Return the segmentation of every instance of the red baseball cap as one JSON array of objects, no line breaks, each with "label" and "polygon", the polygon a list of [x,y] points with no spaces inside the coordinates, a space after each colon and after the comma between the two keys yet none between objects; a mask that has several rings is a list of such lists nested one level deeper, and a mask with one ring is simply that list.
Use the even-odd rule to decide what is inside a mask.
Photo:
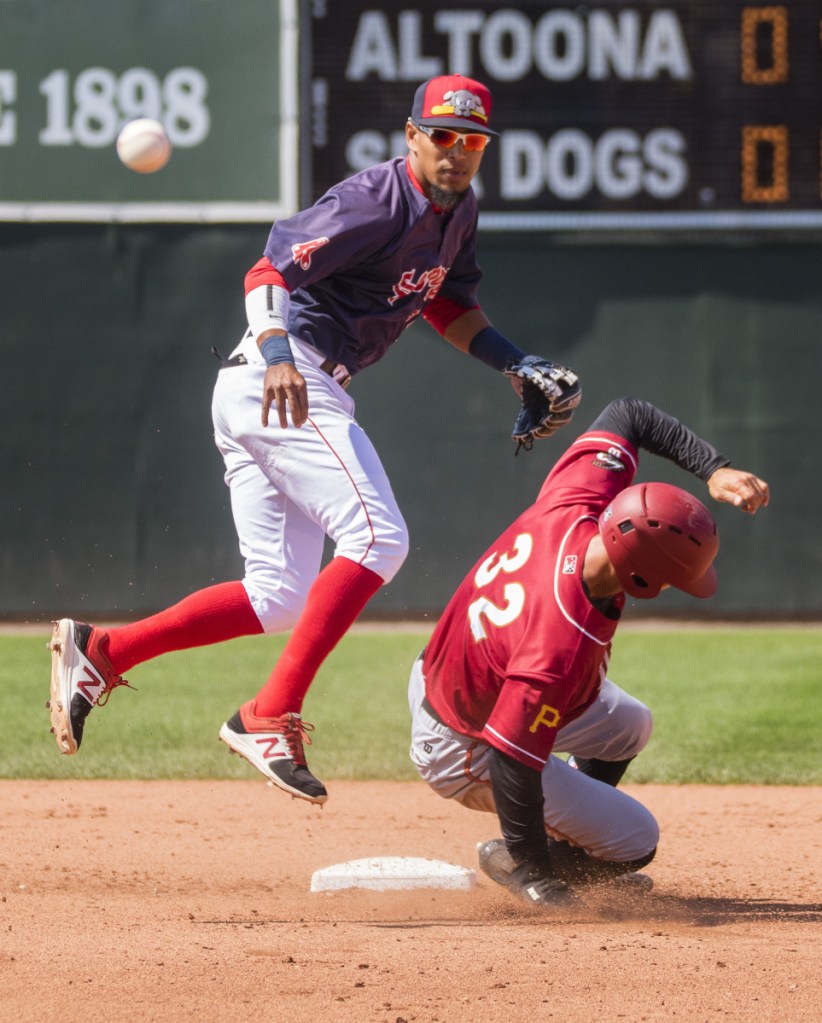
[{"label": "red baseball cap", "polygon": [[489,89],[478,81],[456,74],[433,77],[421,85],[416,92],[410,117],[413,122],[426,126],[470,130],[493,136],[498,135],[488,127],[493,99]]}]

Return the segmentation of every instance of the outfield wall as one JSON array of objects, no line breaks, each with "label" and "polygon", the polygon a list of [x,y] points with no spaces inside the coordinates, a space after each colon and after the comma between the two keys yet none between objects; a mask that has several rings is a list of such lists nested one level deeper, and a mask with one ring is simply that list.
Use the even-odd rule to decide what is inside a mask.
[{"label": "outfield wall", "polygon": [[[467,567],[534,494],[554,459],[610,398],[629,393],[652,400],[710,438],[741,467],[752,469],[771,482],[773,505],[753,520],[721,507],[720,590],[708,605],[670,593],[636,613],[709,611],[712,615],[822,615],[822,549],[817,534],[822,487],[813,408],[822,372],[822,278],[815,244],[563,244],[545,234],[481,234],[484,307],[519,346],[567,362],[582,374],[585,399],[570,430],[516,458],[508,435],[517,407],[508,383],[448,347],[425,326],[413,327],[384,361],[352,384],[359,417],[382,456],[411,529],[411,555],[398,577],[371,605],[370,614],[434,617]],[[55,614],[129,617],[164,606],[195,588],[241,574],[221,462],[211,438],[210,391],[217,368],[211,345],[228,352],[243,328],[242,276],[263,250],[266,225],[10,224],[0,224],[0,278],[4,286],[0,388],[3,480],[0,616],[39,621]],[[646,455],[640,476],[677,482],[704,496],[704,487],[667,464]]]}]

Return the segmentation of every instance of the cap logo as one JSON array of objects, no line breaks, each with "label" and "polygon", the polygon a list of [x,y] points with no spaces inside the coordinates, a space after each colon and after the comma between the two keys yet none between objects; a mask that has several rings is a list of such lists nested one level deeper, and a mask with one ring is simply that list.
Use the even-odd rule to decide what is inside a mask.
[{"label": "cap logo", "polygon": [[427,127],[458,128],[469,130],[475,127],[486,134],[495,135],[489,126],[493,102],[490,90],[481,82],[456,73],[432,78],[420,85],[416,90],[409,119],[413,123]]},{"label": "cap logo", "polygon": [[437,116],[450,115],[469,118],[475,117],[487,123],[488,117],[480,98],[475,94],[466,89],[455,90],[448,90],[443,96],[443,104],[432,106],[430,116]]}]

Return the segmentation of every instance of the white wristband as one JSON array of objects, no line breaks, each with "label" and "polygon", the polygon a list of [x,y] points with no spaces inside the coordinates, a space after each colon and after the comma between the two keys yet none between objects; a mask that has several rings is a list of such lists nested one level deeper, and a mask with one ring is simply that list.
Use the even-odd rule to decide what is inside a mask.
[{"label": "white wristband", "polygon": [[286,289],[277,285],[262,285],[253,289],[246,295],[245,302],[249,326],[255,340],[264,332],[273,328],[287,330],[290,296]]}]

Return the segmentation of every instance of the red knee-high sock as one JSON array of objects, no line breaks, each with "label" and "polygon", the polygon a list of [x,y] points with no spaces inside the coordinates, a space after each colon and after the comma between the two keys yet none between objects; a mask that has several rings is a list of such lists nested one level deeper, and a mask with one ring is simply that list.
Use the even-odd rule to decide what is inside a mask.
[{"label": "red knee-high sock", "polygon": [[122,674],[135,665],[167,652],[218,643],[235,637],[263,633],[263,628],[251,605],[245,588],[241,582],[235,581],[215,585],[195,592],[170,608],[135,623],[106,631],[107,641],[103,648],[115,673]]},{"label": "red knee-high sock", "polygon": [[306,605],[267,683],[257,695],[255,713],[261,717],[276,717],[288,712],[299,712],[306,694],[321,664],[345,634],[383,582],[379,575],[343,557],[336,557],[322,571],[310,589]]}]

